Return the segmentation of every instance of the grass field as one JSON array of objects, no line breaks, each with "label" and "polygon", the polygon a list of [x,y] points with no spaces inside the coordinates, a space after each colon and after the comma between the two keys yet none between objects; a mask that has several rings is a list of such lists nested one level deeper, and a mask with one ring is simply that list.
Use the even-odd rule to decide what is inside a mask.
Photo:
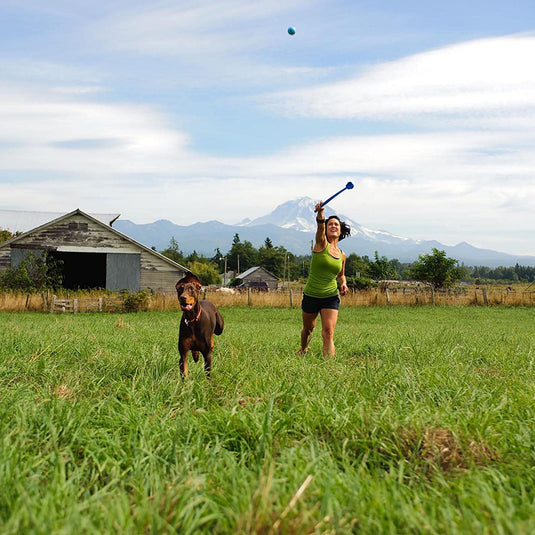
[{"label": "grass field", "polygon": [[535,533],[535,308],[476,307],[343,307],[336,333],[337,356],[323,361],[319,328],[308,356],[296,357],[301,319],[298,309],[223,307],[226,330],[216,341],[212,382],[205,380],[201,364],[191,364],[189,381],[179,381],[176,345],[179,316],[178,312],[58,315],[31,313],[0,313],[0,529],[2,533],[505,533]]}]

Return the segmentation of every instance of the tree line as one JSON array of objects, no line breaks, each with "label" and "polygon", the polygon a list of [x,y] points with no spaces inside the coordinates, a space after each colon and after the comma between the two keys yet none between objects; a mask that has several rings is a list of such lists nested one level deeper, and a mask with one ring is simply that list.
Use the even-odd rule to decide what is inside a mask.
[{"label": "tree line", "polygon": [[[421,281],[436,288],[450,287],[461,281],[478,284],[493,283],[535,282],[535,267],[523,266],[489,268],[483,266],[471,267],[459,265],[456,259],[448,258],[445,252],[433,248],[431,253],[419,256],[417,261],[410,263],[403,263],[396,259],[390,259],[375,252],[374,259],[352,253],[346,256],[346,275],[349,287],[353,289],[365,289],[390,280],[412,280]],[[210,258],[194,251],[187,255],[182,252],[176,239],[172,237],[167,248],[159,252],[163,255],[182,265],[197,275],[204,285],[218,285],[222,283],[221,273],[225,271],[240,274],[252,267],[261,266],[283,281],[305,281],[309,271],[311,255],[296,255],[282,246],[275,246],[268,236],[261,247],[257,248],[248,240],[242,242],[237,232],[233,238],[230,249],[224,254],[218,247]],[[61,266],[48,259],[46,253],[40,256],[30,255],[14,268],[10,268],[0,275],[0,289],[17,289],[27,291],[39,291],[45,288],[61,288]],[[8,231],[0,229],[0,243],[15,236]],[[226,282],[236,282],[229,278]]]},{"label": "tree line", "polygon": [[[366,255],[362,256],[352,253],[346,256],[346,275],[350,288],[361,289],[373,286],[379,281],[394,280],[416,280],[428,283],[436,288],[452,286],[460,281],[479,284],[497,282],[506,283],[535,281],[535,267],[523,266],[489,268],[481,266],[473,267],[459,265],[456,259],[448,258],[445,252],[434,248],[429,254],[420,255],[417,261],[410,263],[403,263],[396,259],[390,259],[375,252],[374,258],[370,258]],[[235,234],[230,249],[223,254],[218,247],[212,257],[206,257],[194,251],[189,255],[183,255],[176,240],[172,238],[168,248],[159,252],[200,275],[204,284],[221,284],[220,274],[224,271],[226,262],[227,271],[242,273],[252,267],[261,266],[282,280],[306,280],[309,270],[311,255],[296,255],[282,246],[275,246],[268,236],[258,250],[249,240],[241,241],[239,234]]]}]

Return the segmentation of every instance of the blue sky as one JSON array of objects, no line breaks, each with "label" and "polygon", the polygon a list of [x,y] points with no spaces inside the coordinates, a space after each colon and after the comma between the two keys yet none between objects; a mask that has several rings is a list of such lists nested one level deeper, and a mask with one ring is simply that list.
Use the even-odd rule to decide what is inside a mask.
[{"label": "blue sky", "polygon": [[[194,0],[156,1],[0,0],[0,208],[16,210],[114,212],[139,224],[165,218],[182,225],[215,219],[229,224],[264,215],[283,202],[303,196],[323,200],[352,180],[356,188],[334,200],[331,207],[365,226],[416,239],[435,239],[450,246],[464,240],[476,246],[518,254],[535,254],[535,69],[535,8],[532,1],[383,2],[320,0]],[[294,37],[286,32],[290,25],[297,29]]]}]

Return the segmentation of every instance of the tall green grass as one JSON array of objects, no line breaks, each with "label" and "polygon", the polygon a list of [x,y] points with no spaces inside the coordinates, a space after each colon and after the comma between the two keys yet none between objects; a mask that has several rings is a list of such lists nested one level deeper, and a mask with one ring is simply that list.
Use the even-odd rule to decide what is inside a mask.
[{"label": "tall green grass", "polygon": [[319,324],[307,356],[296,356],[301,321],[298,309],[222,308],[226,323],[224,334],[216,339],[211,382],[206,381],[201,363],[190,365],[190,379],[180,382],[176,348],[179,313],[49,315],[32,313],[0,314],[0,528],[3,533],[457,533],[529,533],[535,531],[535,308],[342,308],[336,332],[336,358],[323,360]]}]

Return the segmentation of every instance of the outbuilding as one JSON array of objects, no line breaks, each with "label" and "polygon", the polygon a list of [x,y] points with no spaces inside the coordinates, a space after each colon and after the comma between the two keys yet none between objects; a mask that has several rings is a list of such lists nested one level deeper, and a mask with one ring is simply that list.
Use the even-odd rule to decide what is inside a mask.
[{"label": "outbuilding", "polygon": [[179,264],[121,233],[105,222],[78,209],[14,237],[0,244],[0,274],[10,267],[15,269],[28,254],[42,255],[46,252],[48,258],[59,261],[63,277],[63,287],[69,289],[80,289],[101,288],[109,290],[120,290],[137,291],[141,290],[166,291],[174,290],[176,281],[183,277],[188,270]]},{"label": "outbuilding", "polygon": [[240,274],[236,276],[238,284],[251,284],[259,282],[265,282],[269,288],[269,290],[276,290],[278,285],[278,277],[271,273],[267,270],[261,266],[257,266],[251,268]]}]

